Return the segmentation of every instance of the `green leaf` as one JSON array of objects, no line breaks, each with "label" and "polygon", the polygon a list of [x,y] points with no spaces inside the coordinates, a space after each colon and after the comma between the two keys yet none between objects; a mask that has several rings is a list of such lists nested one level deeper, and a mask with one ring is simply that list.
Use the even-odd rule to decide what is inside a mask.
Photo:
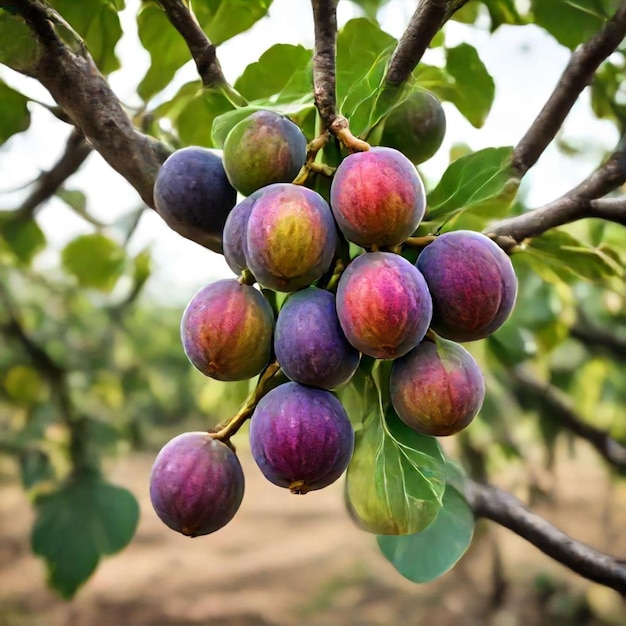
[{"label": "green leaf", "polygon": [[288,83],[294,73],[303,70],[308,67],[313,54],[311,50],[299,45],[281,44],[276,44],[264,52],[257,61],[248,65],[242,74],[234,84],[235,89],[248,100],[266,99],[280,92]]},{"label": "green leaf", "polygon": [[223,114],[232,111],[234,107],[225,95],[220,89],[207,89],[199,92],[187,102],[176,119],[175,123],[180,139],[184,145],[195,145],[209,147],[216,147],[211,135],[214,119]]},{"label": "green leaf", "polygon": [[542,27],[555,37],[561,44],[571,49],[575,48],[580,44],[589,39],[601,28],[607,19],[609,14],[613,12],[619,4],[619,0],[532,0],[531,5],[534,15],[534,20],[537,25]]},{"label": "green leaf", "polygon": [[47,565],[49,583],[65,599],[71,598],[93,573],[101,557],[118,552],[130,542],[137,526],[139,515],[139,507],[133,495],[125,489],[109,484],[94,476],[80,476],[68,482],[53,492],[38,496],[35,501],[36,517],[31,536],[33,553],[44,558]]},{"label": "green leaf", "polygon": [[624,275],[623,266],[612,256],[583,242],[564,230],[560,229],[552,229],[531,240],[524,250],[523,255],[536,271],[549,280],[554,280],[555,276],[566,282],[571,282],[576,279],[581,279],[592,282],[600,282],[613,277],[620,277]]},{"label": "green leaf", "polygon": [[516,25],[524,23],[515,5],[515,0],[482,0],[488,9],[491,20],[491,30],[493,31],[502,24],[514,24]]},{"label": "green leaf", "polygon": [[0,144],[4,143],[11,136],[27,129],[30,124],[30,114],[27,106],[28,98],[22,94],[14,90],[0,79]]},{"label": "green leaf", "polygon": [[500,362],[505,365],[511,367],[518,365],[537,354],[537,346],[533,334],[526,328],[521,327],[509,320],[496,332],[491,335],[487,338],[487,345],[489,349]]},{"label": "green leaf", "polygon": [[15,365],[9,369],[4,378],[3,384],[6,392],[13,401],[22,406],[29,406],[37,402],[42,396],[45,390],[45,385],[38,371],[31,367],[23,365]]},{"label": "green leaf", "polygon": [[[366,18],[359,18],[348,21],[338,34],[337,41],[336,70],[336,91],[339,110],[349,118],[360,102],[372,94],[372,90],[378,86],[388,57],[398,40],[379,28],[378,24]],[[378,68],[372,77],[372,69],[377,65],[381,65],[381,53],[389,51],[382,62],[382,68]]]},{"label": "green leaf", "polygon": [[28,266],[32,261],[36,255],[46,247],[46,238],[42,230],[34,219],[19,220],[9,219],[0,220],[0,237],[21,265]]},{"label": "green leaf", "polygon": [[446,69],[449,75],[454,79],[456,88],[450,95],[450,99],[474,127],[478,128],[482,127],[492,106],[495,94],[495,85],[493,79],[480,59],[475,48],[467,44],[461,44],[457,47],[447,49],[447,56]]},{"label": "green leaf", "polygon": [[234,36],[247,30],[259,20],[266,15],[273,0],[195,0],[193,8],[199,22],[213,45],[218,46]]},{"label": "green leaf", "polygon": [[434,580],[449,571],[465,553],[471,542],[475,524],[473,514],[464,497],[451,483],[447,483],[441,508],[435,520],[424,530],[415,534],[400,536],[378,536],[377,541],[381,552],[400,574],[415,583],[424,583]]},{"label": "green leaf", "polygon": [[74,0],[52,0],[51,4],[76,31],[83,37],[89,51],[100,71],[107,75],[121,66],[115,54],[115,48],[122,35],[122,29],[116,7],[108,0],[82,0],[78,2]]},{"label": "green leaf", "polygon": [[53,480],[55,476],[54,469],[48,454],[44,451],[35,447],[26,447],[19,453],[19,461],[21,480],[23,489],[28,490],[45,482]]},{"label": "green leaf", "polygon": [[442,176],[438,185],[428,195],[428,220],[443,220],[448,221],[466,212],[480,217],[485,223],[495,217],[505,215],[517,193],[519,181],[510,162],[512,148],[508,147],[487,148],[458,159],[449,166]]},{"label": "green leaf", "polygon": [[183,38],[169,21],[161,8],[154,3],[143,3],[137,14],[137,26],[139,38],[142,45],[150,54],[151,64],[136,91],[145,102],[166,87],[170,82],[179,68],[192,58]]},{"label": "green leaf", "polygon": [[0,62],[17,71],[26,71],[35,64],[40,55],[41,49],[36,39],[29,28],[21,17],[12,14],[4,9],[0,9],[0,41],[3,43],[0,46]]},{"label": "green leaf", "polygon": [[120,245],[111,239],[101,234],[90,234],[77,237],[66,245],[62,252],[62,261],[65,271],[77,278],[79,283],[82,287],[98,289],[104,291],[110,291],[115,285],[123,270],[125,261],[125,251]]},{"label": "green leaf", "polygon": [[377,534],[407,535],[423,530],[435,519],[440,508],[445,487],[446,468],[444,458],[436,438],[421,435],[404,425],[391,409],[384,415],[380,407],[372,411],[356,434],[355,450],[347,471],[346,482],[346,497],[349,509],[362,527]]}]

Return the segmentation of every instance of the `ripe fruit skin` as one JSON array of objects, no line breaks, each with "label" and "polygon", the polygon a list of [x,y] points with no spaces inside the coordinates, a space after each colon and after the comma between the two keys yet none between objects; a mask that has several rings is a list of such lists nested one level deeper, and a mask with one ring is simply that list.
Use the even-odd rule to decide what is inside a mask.
[{"label": "ripe fruit skin", "polygon": [[251,419],[249,435],[252,455],[262,472],[270,482],[300,494],[324,488],[337,480],[346,469],[352,455],[354,444],[354,433],[347,415],[338,399],[329,391],[301,385],[295,382],[288,382],[274,388],[259,401]]},{"label": "ripe fruit skin", "polygon": [[251,210],[247,226],[246,252],[248,266],[259,283],[268,288],[285,292],[294,291],[310,285],[324,274],[329,268],[338,244],[338,235],[329,205],[321,195],[305,187],[288,183],[279,183],[265,187]]},{"label": "ripe fruit skin", "polygon": [[251,210],[254,205],[263,192],[259,190],[238,203],[231,211],[225,223],[223,231],[223,251],[225,259],[228,265],[233,272],[238,275],[247,268],[246,253],[246,240],[247,224]]},{"label": "ripe fruit skin", "polygon": [[230,211],[236,203],[236,192],[227,179],[221,158],[210,150],[202,147],[190,146],[178,150],[171,154],[161,167],[156,177],[154,187],[154,200],[156,209],[159,214],[172,229],[184,236],[188,236],[216,252],[222,252],[222,234],[225,222]]},{"label": "ripe fruit skin", "polygon": [[432,302],[425,279],[414,265],[400,255],[388,252],[369,252],[356,257],[344,271],[338,283],[337,296],[337,311],[341,326],[350,343],[364,354],[381,359],[394,359],[408,352],[424,338],[432,317]]},{"label": "ripe fruit skin", "polygon": [[484,379],[479,366],[469,352],[458,343],[437,337],[436,342],[426,339],[406,355],[394,361],[390,376],[390,395],[393,406],[400,418],[411,428],[423,434],[437,436],[445,436],[454,434],[465,428],[473,419],[481,408],[485,393]]},{"label": "ripe fruit skin", "polygon": [[185,309],[181,322],[181,335],[184,351],[191,362],[200,372],[213,379],[225,381],[246,380],[256,375],[268,364],[271,354],[274,315],[270,305],[261,293],[250,285],[241,284],[235,279],[223,279],[211,283],[199,290],[192,298]]},{"label": "ripe fruit skin", "polygon": [[299,127],[286,117],[275,112],[260,109],[236,124],[228,134],[223,145],[224,155],[224,164],[228,178],[233,186],[241,193],[246,196],[259,189],[272,183],[293,181],[306,161],[307,147],[307,140]]},{"label": "ripe fruit skin", "polygon": [[483,234],[474,231],[460,230],[440,235],[420,253],[416,264],[426,279],[433,299],[434,309],[432,326],[437,333],[446,338],[461,342],[481,339],[493,333],[506,321],[514,306],[517,290],[517,279],[509,257],[497,244]]},{"label": "ripe fruit skin", "polygon": [[403,101],[392,109],[384,123],[381,139],[381,144],[399,150],[414,164],[419,164],[429,159],[437,152],[443,141],[446,129],[446,119],[444,110],[438,99],[431,93],[422,89],[416,89]]},{"label": "ripe fruit skin", "polygon": [[211,533],[223,527],[233,518],[241,503],[244,491],[244,475],[236,454],[225,444],[209,436],[207,432],[187,432],[176,436],[163,447],[155,459],[150,476],[150,496],[153,507],[160,519],[170,528],[187,536],[194,537]]},{"label": "ripe fruit skin", "polygon": [[274,339],[275,353],[282,369],[289,378],[299,383],[327,389],[336,387],[348,381],[357,369],[360,357],[359,352],[351,346],[340,327],[336,311],[334,294],[325,290],[311,287],[291,294],[282,307],[277,318]]},{"label": "ripe fruit skin", "polygon": [[394,149],[383,147],[374,147],[367,151],[348,155],[339,165],[334,175],[331,187],[330,202],[338,226],[348,240],[366,248],[399,245],[416,230],[425,213],[426,201],[424,186],[414,165],[401,153]]}]

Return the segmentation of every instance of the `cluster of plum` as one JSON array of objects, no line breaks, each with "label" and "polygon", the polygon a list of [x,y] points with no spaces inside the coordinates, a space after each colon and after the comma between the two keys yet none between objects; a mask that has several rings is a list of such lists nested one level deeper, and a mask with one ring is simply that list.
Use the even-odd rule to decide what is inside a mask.
[{"label": "cluster of plum", "polygon": [[[422,249],[414,264],[398,252],[423,219],[426,207],[425,189],[413,162],[394,147],[375,147],[346,156],[333,173],[328,201],[316,191],[294,182],[307,160],[307,142],[301,130],[290,119],[270,111],[257,111],[234,126],[224,142],[223,159],[205,148],[187,147],[172,154],[160,169],[154,191],[157,210],[169,223],[204,231],[220,242],[226,261],[237,277],[214,281],[198,291],[188,303],[181,320],[182,345],[191,363],[207,377],[224,381],[246,380],[263,373],[274,359],[289,380],[272,388],[254,403],[249,432],[252,457],[268,480],[297,494],[323,488],[340,478],[351,460],[355,436],[347,413],[333,391],[350,382],[363,356],[393,361],[389,381],[390,401],[399,417],[417,432],[438,437],[453,434],[467,426],[481,408],[485,391],[483,376],[476,361],[460,343],[485,338],[505,322],[514,304],[518,284],[509,258],[490,238],[473,231],[453,231],[438,236]],[[168,526],[188,536],[204,535],[224,526],[235,514],[243,498],[244,476],[236,454],[216,433],[191,432],[179,435],[165,445],[154,462],[149,493],[156,512]],[[265,295],[274,291],[288,294],[277,313]],[[346,255],[347,241],[360,247],[357,256]],[[246,197],[236,206],[236,191]]]}]

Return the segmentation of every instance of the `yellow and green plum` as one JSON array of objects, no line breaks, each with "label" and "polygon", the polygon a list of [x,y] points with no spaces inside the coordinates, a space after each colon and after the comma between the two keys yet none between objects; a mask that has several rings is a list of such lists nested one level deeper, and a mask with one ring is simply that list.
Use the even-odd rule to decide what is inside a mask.
[{"label": "yellow and green plum", "polygon": [[330,204],[339,228],[348,240],[366,248],[391,247],[399,245],[414,232],[425,214],[426,200],[424,185],[414,165],[400,151],[385,147],[373,147],[369,151],[353,153],[342,160],[333,177],[330,194]]},{"label": "yellow and green plum", "polygon": [[281,487],[288,488],[292,493],[301,494],[326,487],[337,480],[348,466],[354,447],[354,433],[346,412],[340,402],[330,391],[306,386],[293,382],[287,382],[276,387],[261,398],[251,418],[249,434],[252,456],[263,474],[271,482]]},{"label": "yellow and green plum", "polygon": [[245,248],[247,265],[259,283],[265,287],[282,292],[291,292],[313,284],[329,269],[339,242],[339,238],[329,205],[321,195],[305,187],[288,183],[277,183],[265,187],[252,208],[247,223]]},{"label": "yellow and green plum", "polygon": [[434,340],[427,338],[407,354],[393,362],[389,382],[392,405],[401,420],[414,430],[424,435],[445,436],[455,434],[468,426],[482,407],[485,394],[485,383],[480,367],[471,354],[458,343],[438,337]]},{"label": "yellow and green plum", "polygon": [[247,224],[251,210],[254,205],[263,192],[261,189],[239,202],[231,211],[226,220],[223,231],[223,252],[226,262],[230,268],[235,274],[240,275],[243,270],[247,268],[246,253],[246,240]]},{"label": "yellow and green plum", "polygon": [[261,188],[273,183],[293,181],[306,161],[307,151],[307,140],[300,128],[286,116],[270,110],[259,110],[240,121],[230,130],[223,145],[224,165],[230,183],[241,193],[246,196]]},{"label": "yellow and green plum", "polygon": [[153,192],[156,211],[173,230],[202,244],[214,251],[222,253],[222,235],[225,222],[236,201],[236,192],[227,179],[223,164],[222,158],[207,148],[196,146],[189,146],[175,151],[168,157],[159,170],[156,177]]},{"label": "yellow and green plum", "polygon": [[510,258],[494,241],[481,233],[467,230],[459,230],[441,234],[421,252],[417,260],[417,266],[424,276],[432,296],[434,308],[432,326],[439,335],[452,340],[462,342],[478,340],[487,337],[498,329],[508,318],[514,306],[517,292],[517,279]]},{"label": "yellow and green plum", "polygon": [[184,350],[191,363],[203,374],[216,380],[227,381],[246,380],[260,373],[270,360],[274,325],[274,316],[272,308],[263,295],[251,285],[241,284],[235,278],[217,280],[201,288],[190,300],[183,314],[181,322],[181,336]]},{"label": "yellow and green plum", "polygon": [[283,371],[290,379],[303,384],[328,389],[338,387],[351,379],[359,364],[360,354],[347,340],[340,326],[336,310],[335,295],[329,291],[315,287],[310,287],[290,294],[278,313],[274,337],[274,347],[276,356]]},{"label": "yellow and green plum", "polygon": [[432,302],[426,282],[418,269],[404,257],[390,252],[367,252],[355,258],[344,271],[339,281],[337,291],[337,311],[341,327],[349,342],[362,353],[380,359],[394,359],[403,355],[420,343],[428,330],[432,315]]},{"label": "yellow and green plum", "polygon": [[446,118],[442,105],[435,95],[419,87],[411,93],[395,107],[391,111],[385,121],[380,142],[383,145],[399,150],[414,164],[422,163],[432,157],[441,146],[446,132]]},{"label": "yellow and green plum", "polygon": [[159,518],[170,528],[186,536],[193,537],[210,534],[225,526],[234,517],[242,502],[245,484],[243,471],[237,456],[229,446],[213,438],[206,432],[185,432],[171,439],[158,453],[151,470],[149,492],[153,507]]}]

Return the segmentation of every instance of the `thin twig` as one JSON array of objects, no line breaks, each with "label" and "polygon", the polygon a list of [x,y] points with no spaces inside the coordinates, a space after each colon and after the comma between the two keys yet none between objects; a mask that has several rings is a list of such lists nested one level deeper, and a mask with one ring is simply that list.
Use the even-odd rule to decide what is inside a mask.
[{"label": "thin twig", "polygon": [[574,51],[554,90],[537,117],[515,148],[512,157],[513,164],[521,177],[533,166],[556,135],[572,107],[585,87],[590,83],[597,68],[619,45],[626,35],[626,1],[623,1],[615,13],[595,36]]},{"label": "thin twig", "polygon": [[392,56],[384,78],[385,84],[389,86],[399,86],[407,80],[429,46],[433,38],[446,21],[469,0],[421,0],[398,44]]},{"label": "thin twig", "polygon": [[571,537],[528,508],[513,495],[499,488],[468,480],[465,485],[465,495],[470,506],[476,516],[489,519],[507,528],[528,541],[551,558],[567,567],[576,573],[590,580],[614,589],[622,595],[626,595],[626,568],[623,562],[611,556],[605,554]]},{"label": "thin twig", "polygon": [[590,444],[600,455],[605,461],[622,472],[626,471],[626,447],[615,439],[607,432],[585,421],[575,410],[570,399],[555,386],[540,380],[523,367],[517,367],[510,372],[514,393],[523,405],[531,403],[539,409],[540,413],[548,419],[554,420],[561,426]]}]

